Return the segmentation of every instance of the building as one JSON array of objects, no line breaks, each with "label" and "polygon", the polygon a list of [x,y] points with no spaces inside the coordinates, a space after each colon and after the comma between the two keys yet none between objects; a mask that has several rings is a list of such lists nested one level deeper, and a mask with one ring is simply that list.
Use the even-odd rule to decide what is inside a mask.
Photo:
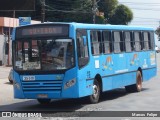
[{"label": "building", "polygon": [[[11,35],[13,28],[19,26],[19,19],[15,18],[4,17],[0,17],[0,66],[4,65],[8,66],[6,65],[12,65],[12,53],[11,48],[12,44],[11,39]],[[36,24],[41,22],[39,21],[37,21],[31,20],[31,24]]]}]

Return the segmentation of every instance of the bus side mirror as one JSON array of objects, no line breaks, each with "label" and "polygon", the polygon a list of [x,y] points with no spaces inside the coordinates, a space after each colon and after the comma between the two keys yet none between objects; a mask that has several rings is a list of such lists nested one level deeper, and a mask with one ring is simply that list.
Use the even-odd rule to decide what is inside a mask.
[{"label": "bus side mirror", "polygon": [[86,46],[87,45],[87,41],[86,36],[83,36],[83,45]]}]

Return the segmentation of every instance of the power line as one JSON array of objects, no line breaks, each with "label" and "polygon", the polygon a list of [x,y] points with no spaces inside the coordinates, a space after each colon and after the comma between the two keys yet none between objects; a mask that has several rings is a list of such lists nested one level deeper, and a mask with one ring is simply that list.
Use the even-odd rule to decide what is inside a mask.
[{"label": "power line", "polygon": [[[160,3],[146,3],[146,2],[119,2],[123,4],[124,3],[128,5],[135,5],[136,7],[129,6],[131,9],[136,9],[136,10],[150,10],[150,11],[157,11],[157,12],[160,11],[160,9],[159,8],[153,8],[153,7],[152,8],[147,7],[147,6],[159,6],[160,7]],[[141,5],[140,8],[137,7],[137,5]],[[145,8],[146,6],[147,8]],[[147,6],[144,5],[147,5]],[[143,6],[142,5],[143,4]]]},{"label": "power line", "polygon": [[[156,5],[152,4],[145,4],[147,5],[143,5],[143,7],[147,7],[152,6],[159,7],[160,5],[160,4],[154,4]],[[135,4],[126,4],[124,5],[135,6],[136,5],[137,6],[141,6],[142,8],[142,4],[137,4],[139,3]]]},{"label": "power line", "polygon": [[159,12],[160,10],[160,9],[155,9],[143,8],[130,8],[130,9],[143,10],[155,11]]},{"label": "power line", "polygon": [[[86,9],[84,10],[84,8],[76,8],[76,9],[74,9],[73,8],[71,9],[69,8],[68,10],[64,10],[64,9],[56,9],[56,8],[60,8],[61,7],[61,8],[65,8],[66,9],[69,6],[66,4],[66,5],[63,4],[63,5],[62,4],[58,4],[56,3],[54,4],[54,6],[52,7],[48,5],[45,5],[48,9],[45,9],[47,11],[51,12],[52,11],[52,12],[63,12],[63,13],[92,13],[92,11],[91,10],[88,10]],[[85,0],[81,0],[83,3]],[[62,0],[63,1],[63,0]],[[53,8],[54,7],[54,8]]]},{"label": "power line", "polygon": [[142,23],[144,24],[140,23],[136,23],[132,22],[131,24],[142,25],[146,25],[151,26],[152,25],[159,26],[159,23],[156,24],[155,22],[155,24],[153,23],[148,24],[150,23]]},{"label": "power line", "polygon": [[42,18],[41,16],[41,22],[43,23],[45,20],[45,0],[41,0],[41,14]]},{"label": "power line", "polygon": [[72,11],[74,10],[71,11],[67,10],[69,11],[64,10],[60,10],[56,9],[52,10],[46,9],[46,11],[53,12],[57,12],[70,13],[78,13],[76,12],[81,13],[91,13],[93,12],[80,11]]},{"label": "power line", "polygon": [[154,5],[160,5],[160,3],[152,3],[140,2],[118,2],[121,3],[133,4],[138,5],[138,4],[142,4],[145,5],[143,4]]},{"label": "power line", "polygon": [[160,20],[159,18],[149,18],[139,17],[135,17],[133,18],[144,19],[151,19],[156,20]]},{"label": "power line", "polygon": [[[158,21],[145,21],[145,23],[156,23],[160,21]],[[134,20],[132,21],[135,22],[144,22],[144,19],[143,21],[141,20],[142,21],[138,20],[140,21]]]}]

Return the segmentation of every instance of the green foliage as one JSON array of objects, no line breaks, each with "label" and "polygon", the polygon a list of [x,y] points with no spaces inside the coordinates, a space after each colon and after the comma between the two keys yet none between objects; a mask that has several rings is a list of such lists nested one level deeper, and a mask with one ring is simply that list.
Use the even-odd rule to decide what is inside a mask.
[{"label": "green foliage", "polygon": [[160,27],[158,27],[155,32],[157,35],[160,35]]},{"label": "green foliage", "polygon": [[133,14],[131,10],[126,6],[121,4],[122,5],[119,5],[117,0],[102,0],[98,3],[99,7],[99,11],[104,12],[105,22],[111,24],[120,24],[127,25],[133,18]]},{"label": "green foliage", "polygon": [[[45,0],[45,21],[58,22],[74,22],[89,23],[93,23],[93,14],[92,10],[93,4],[93,0]],[[123,24],[127,25],[133,18],[133,14],[132,12],[127,6],[123,5],[119,5],[117,0],[97,0],[97,7],[98,11],[104,13],[104,16],[96,16],[96,23],[101,24],[107,23],[112,24]],[[36,0],[35,11],[29,12],[31,11],[25,11],[27,12],[21,11],[16,11],[16,16],[14,17],[30,17],[35,20],[41,20],[41,10],[42,0]],[[7,17],[13,17],[13,13],[12,11],[10,12],[0,12],[0,16]]]},{"label": "green foliage", "polygon": [[110,20],[109,21],[110,23],[115,24],[120,24],[127,25],[133,18],[133,13],[132,12],[127,6],[123,5],[118,5],[117,7],[111,16]]},{"label": "green foliage", "polygon": [[100,12],[104,12],[104,16],[106,20],[107,21],[108,21],[111,15],[118,5],[118,1],[116,0],[100,0],[98,3],[99,8],[98,6],[98,8]]},{"label": "green foliage", "polygon": [[160,41],[160,27],[158,27],[155,32],[158,36],[158,40]]},{"label": "green foliage", "polygon": [[103,16],[96,16],[96,24],[105,24],[105,21]]},{"label": "green foliage", "polygon": [[47,3],[46,10],[46,21],[52,21],[69,22],[79,22],[88,23],[92,22],[92,9],[91,11],[92,5],[92,1],[90,0],[53,0],[55,1],[51,0],[46,0],[46,5]]}]

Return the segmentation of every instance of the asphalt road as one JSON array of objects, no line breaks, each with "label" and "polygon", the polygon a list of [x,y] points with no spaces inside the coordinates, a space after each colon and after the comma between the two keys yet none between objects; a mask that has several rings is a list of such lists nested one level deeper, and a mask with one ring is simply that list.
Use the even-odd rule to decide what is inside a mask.
[{"label": "asphalt road", "polygon": [[[30,111],[34,112],[41,111],[46,111],[50,114],[45,113],[44,116],[63,117],[64,115],[68,117],[76,117],[73,119],[84,119],[84,117],[83,118],[79,118],[79,116],[85,116],[90,118],[86,118],[88,119],[95,119],[97,120],[98,114],[97,117],[92,117],[96,114],[101,113],[99,112],[96,113],[92,111],[119,111],[119,113],[122,113],[122,116],[129,113],[120,111],[160,111],[160,64],[160,53],[158,53],[157,56],[157,63],[158,65],[157,76],[153,78],[149,81],[143,83],[143,89],[141,92],[137,93],[127,93],[124,88],[121,88],[103,93],[100,102],[97,104],[88,104],[84,98],[80,99],[58,100],[53,100],[50,105],[40,105],[36,100],[20,99],[14,99],[13,96],[13,88],[12,84],[10,84],[7,78],[8,76],[9,70],[12,68],[6,67],[0,67],[0,111]],[[111,117],[106,117],[110,120],[141,120],[141,119],[150,120],[154,119],[155,120],[159,120],[160,118],[160,117],[157,117],[153,118],[152,116],[147,117],[133,117],[129,118],[128,116],[124,117],[116,117],[117,112],[114,112],[110,114],[110,112],[102,112],[104,116],[110,115],[115,116],[115,118]],[[102,119],[106,119],[107,118],[99,117]],[[68,113],[67,111],[73,111]],[[160,116],[160,112],[159,113],[158,115]],[[40,118],[43,119],[47,119],[45,118]],[[82,111],[84,112],[79,112]],[[67,118],[62,118],[65,119]]]}]

